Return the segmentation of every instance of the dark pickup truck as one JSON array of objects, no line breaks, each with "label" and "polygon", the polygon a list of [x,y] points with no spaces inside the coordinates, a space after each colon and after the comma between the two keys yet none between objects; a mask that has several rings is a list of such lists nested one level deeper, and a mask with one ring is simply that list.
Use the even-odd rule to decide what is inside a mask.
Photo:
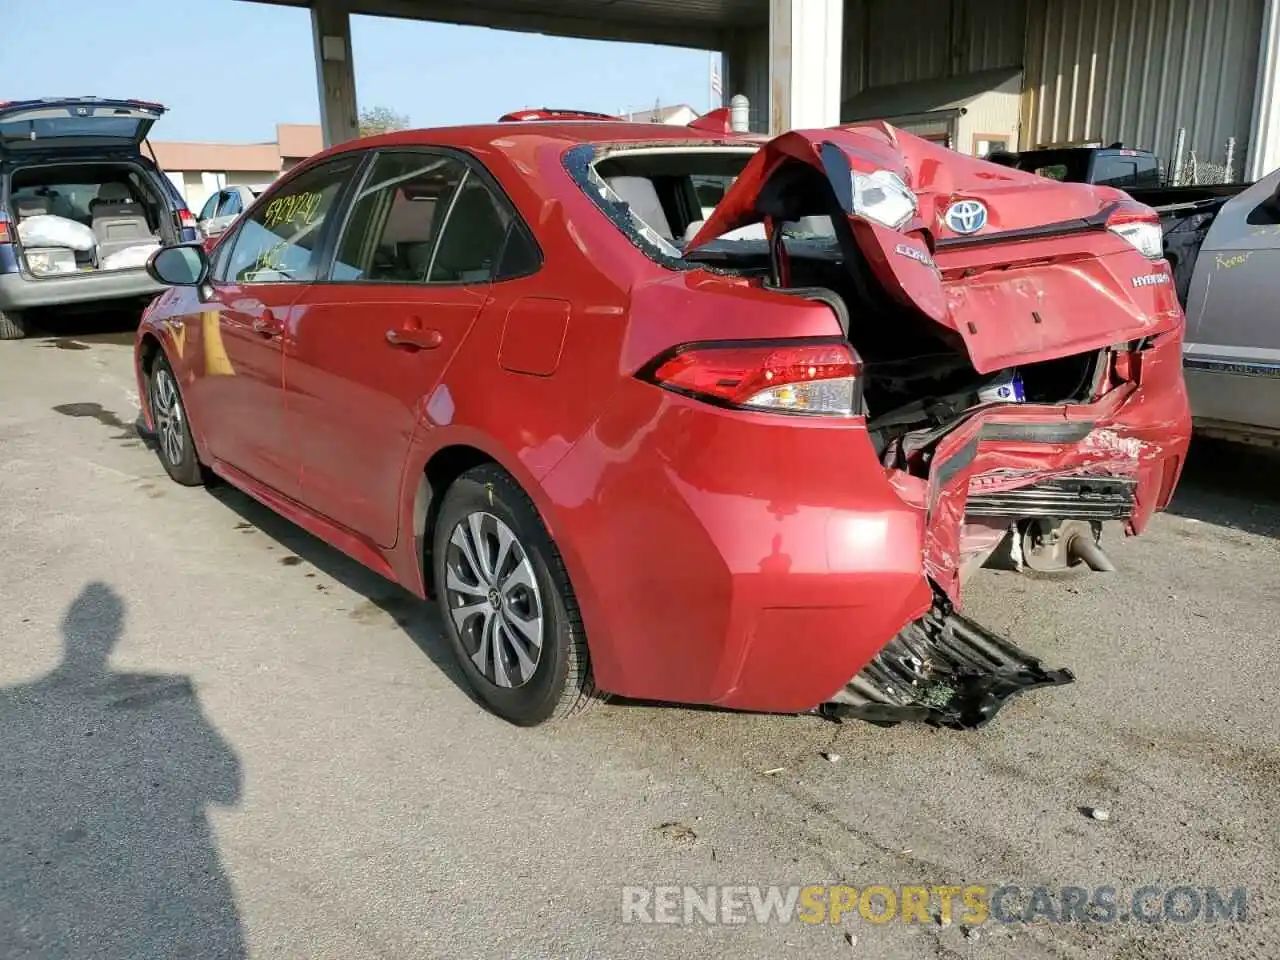
[{"label": "dark pickup truck", "polygon": [[1158,157],[1151,151],[1128,148],[1118,143],[1105,147],[1078,146],[1036,149],[1019,152],[1002,152],[988,157],[991,161],[1055,180],[1105,185],[1124,190],[1139,201],[1157,209],[1231,197],[1245,190],[1249,183],[1204,184],[1181,186],[1169,185],[1161,175]]},{"label": "dark pickup truck", "polygon": [[1162,183],[1157,156],[1149,151],[1125,148],[1118,143],[1107,147],[1090,147],[1082,146],[1035,149],[1016,153],[1004,152],[988,156],[989,160],[1058,181],[1087,183],[1111,186],[1126,190],[1160,187]]},{"label": "dark pickup truck", "polygon": [[1251,184],[1237,183],[1172,186],[1162,180],[1158,156],[1151,151],[1128,148],[1117,142],[1109,146],[1064,146],[996,154],[987,159],[1055,180],[1107,185],[1126,191],[1136,200],[1153,208],[1159,213],[1164,233],[1165,255],[1173,269],[1179,297],[1185,303],[1197,255],[1208,229],[1219,209],[1230,199],[1246,190]]}]

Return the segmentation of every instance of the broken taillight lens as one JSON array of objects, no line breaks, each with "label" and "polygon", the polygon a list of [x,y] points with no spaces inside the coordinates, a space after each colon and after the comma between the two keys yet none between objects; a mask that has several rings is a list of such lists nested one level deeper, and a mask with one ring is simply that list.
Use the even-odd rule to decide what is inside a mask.
[{"label": "broken taillight lens", "polygon": [[747,342],[684,345],[661,356],[642,371],[642,377],[669,390],[722,406],[785,413],[849,417],[861,413],[860,361],[847,342],[826,340],[799,340],[791,341]]},{"label": "broken taillight lens", "polygon": [[1150,260],[1159,260],[1163,254],[1163,233],[1158,215],[1149,209],[1134,206],[1120,210],[1107,219],[1107,230],[1124,239]]}]

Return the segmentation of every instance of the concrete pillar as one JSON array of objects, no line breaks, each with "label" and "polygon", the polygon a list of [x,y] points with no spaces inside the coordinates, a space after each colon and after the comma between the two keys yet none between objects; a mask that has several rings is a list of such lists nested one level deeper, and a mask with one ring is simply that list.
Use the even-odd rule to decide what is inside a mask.
[{"label": "concrete pillar", "polygon": [[1266,0],[1261,33],[1257,77],[1247,163],[1243,176],[1245,181],[1255,181],[1280,166],[1280,0]]},{"label": "concrete pillar", "polygon": [[840,119],[844,0],[770,0],[769,44],[770,108],[769,133],[776,135],[790,129],[827,127],[837,125]]},{"label": "concrete pillar", "polygon": [[350,26],[350,10],[339,0],[312,0],[311,11],[323,140],[326,147],[356,138],[359,132]]},{"label": "concrete pillar", "polygon": [[751,132],[764,133],[768,131],[769,74],[769,48],[767,28],[733,30],[725,36],[722,57],[723,92],[726,101],[737,95],[746,96],[749,104],[749,128]]}]

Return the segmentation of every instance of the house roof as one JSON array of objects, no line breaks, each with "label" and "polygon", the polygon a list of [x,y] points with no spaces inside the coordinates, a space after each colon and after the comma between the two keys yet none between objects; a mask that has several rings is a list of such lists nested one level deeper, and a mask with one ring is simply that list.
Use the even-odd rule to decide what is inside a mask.
[{"label": "house roof", "polygon": [[170,171],[252,172],[279,172],[285,165],[285,161],[300,160],[323,149],[322,135],[319,125],[289,124],[278,124],[276,142],[245,144],[208,142],[151,141],[150,144],[160,168]]},{"label": "house roof", "polygon": [[297,159],[304,158],[318,152],[324,148],[322,131],[320,125],[308,124],[277,124],[277,143],[280,154],[283,158]]},{"label": "house roof", "polygon": [[170,171],[209,171],[213,172],[274,171],[281,169],[281,158],[276,143],[254,144],[240,144],[197,142],[151,141],[151,146],[158,164],[162,169]]}]

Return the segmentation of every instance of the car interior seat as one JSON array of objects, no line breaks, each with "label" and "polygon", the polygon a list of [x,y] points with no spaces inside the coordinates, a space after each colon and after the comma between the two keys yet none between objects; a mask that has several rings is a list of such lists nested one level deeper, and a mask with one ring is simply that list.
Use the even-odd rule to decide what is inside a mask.
[{"label": "car interior seat", "polygon": [[607,179],[607,183],[617,196],[629,205],[632,212],[664,239],[673,240],[674,236],[665,212],[661,204],[654,184],[649,178],[636,176],[615,176]]},{"label": "car interior seat", "polygon": [[35,196],[31,197],[15,198],[14,205],[16,215],[21,220],[29,217],[48,214],[50,210],[50,204],[47,197]]},{"label": "car interior seat", "polygon": [[412,199],[402,188],[397,188],[373,257],[369,278],[405,281],[421,281],[425,276],[431,251],[437,199],[433,196],[425,199]]},{"label": "car interior seat", "polygon": [[135,245],[158,241],[147,220],[143,206],[130,192],[126,184],[118,181],[111,181],[101,185],[95,199],[90,202],[91,227],[98,240],[98,255],[100,259],[120,250]]}]

